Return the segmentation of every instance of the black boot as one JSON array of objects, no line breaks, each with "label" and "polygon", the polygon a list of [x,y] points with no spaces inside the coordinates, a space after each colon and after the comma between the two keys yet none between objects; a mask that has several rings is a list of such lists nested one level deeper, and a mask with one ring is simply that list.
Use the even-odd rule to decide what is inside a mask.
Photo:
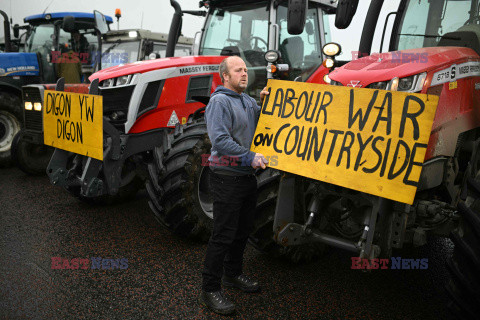
[{"label": "black boot", "polygon": [[199,298],[199,302],[213,311],[217,313],[226,315],[231,314],[235,312],[235,307],[234,303],[229,300],[223,293],[222,291],[206,292],[202,290]]},{"label": "black boot", "polygon": [[238,288],[245,292],[256,292],[260,290],[260,287],[257,281],[254,281],[248,278],[246,275],[243,274],[236,277],[232,277],[224,276],[222,280],[222,284],[227,287],[233,287]]}]

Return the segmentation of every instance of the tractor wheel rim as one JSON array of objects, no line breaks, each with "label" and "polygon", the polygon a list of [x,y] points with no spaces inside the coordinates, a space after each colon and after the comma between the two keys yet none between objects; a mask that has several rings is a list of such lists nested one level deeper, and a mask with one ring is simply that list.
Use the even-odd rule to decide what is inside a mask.
[{"label": "tractor wheel rim", "polygon": [[213,201],[212,194],[210,186],[210,182],[211,170],[207,167],[202,167],[198,181],[197,188],[197,193],[200,205],[204,213],[208,218],[213,220]]},{"label": "tractor wheel rim", "polygon": [[6,127],[4,123],[2,122],[4,121],[0,121],[0,141],[2,141],[6,133],[7,128]]},{"label": "tractor wheel rim", "polygon": [[0,111],[0,152],[4,152],[9,150],[14,137],[16,133],[20,131],[20,125],[15,117],[9,113]]}]

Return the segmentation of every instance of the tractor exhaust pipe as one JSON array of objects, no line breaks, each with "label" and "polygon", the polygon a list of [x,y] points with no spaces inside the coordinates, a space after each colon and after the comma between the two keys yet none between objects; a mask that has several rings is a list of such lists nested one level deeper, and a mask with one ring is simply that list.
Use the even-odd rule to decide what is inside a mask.
[{"label": "tractor exhaust pipe", "polygon": [[4,34],[5,48],[5,52],[11,52],[12,50],[11,40],[10,33],[10,24],[8,20],[8,16],[4,11],[0,10],[0,14],[3,16],[4,20]]},{"label": "tractor exhaust pipe", "polygon": [[370,55],[371,53],[372,46],[374,33],[384,1],[385,0],[372,0],[372,1],[368,10],[367,15],[363,29],[359,47],[359,52],[363,55]]},{"label": "tractor exhaust pipe", "polygon": [[166,53],[166,57],[174,57],[175,48],[176,44],[181,33],[182,23],[182,18],[183,14],[180,6],[178,2],[174,0],[170,0],[170,4],[171,4],[175,11],[172,20],[168,37],[167,44]]}]

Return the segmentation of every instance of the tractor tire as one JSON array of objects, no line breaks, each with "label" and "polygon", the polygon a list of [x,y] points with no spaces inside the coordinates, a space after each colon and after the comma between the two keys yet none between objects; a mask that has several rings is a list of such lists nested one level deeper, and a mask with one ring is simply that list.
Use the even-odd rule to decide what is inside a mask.
[{"label": "tractor tire", "polygon": [[11,155],[13,163],[25,173],[31,175],[44,175],[54,150],[54,148],[43,144],[35,144],[29,141],[24,140],[22,130],[15,135],[15,136],[12,142]]},{"label": "tractor tire", "polygon": [[[477,142],[472,160],[469,166],[463,188],[463,197],[465,200],[459,202],[458,208],[461,218],[458,228],[451,233],[451,238],[454,244],[453,256],[447,260],[447,267],[452,277],[446,287],[451,300],[448,305],[449,310],[455,318],[462,319],[476,319],[480,313],[480,169],[480,150],[478,150],[479,143]],[[472,176],[471,172],[476,172]]]},{"label": "tractor tire", "polygon": [[0,91],[0,167],[8,166],[12,164],[11,157],[11,145],[14,137],[20,130],[22,126],[23,120],[21,100],[19,96],[8,92]]},{"label": "tractor tire", "polygon": [[[200,118],[189,123],[181,130],[175,134],[170,149],[164,152],[162,148],[156,148],[153,153],[153,159],[148,165],[149,177],[146,184],[146,189],[150,197],[149,205],[159,223],[177,235],[205,242],[209,239],[213,225],[213,200],[210,193],[209,177],[211,172],[208,166],[201,165],[205,160],[205,155],[210,154],[211,144],[204,119]],[[285,247],[278,245],[273,239],[273,218],[280,175],[277,170],[268,168],[264,170],[257,170],[258,197],[254,231],[248,241],[259,250],[268,254],[297,262],[311,260],[319,254],[319,244]]]},{"label": "tractor tire", "polygon": [[205,121],[202,117],[191,121],[182,127],[175,133],[170,149],[164,152],[162,147],[156,148],[153,153],[153,160],[148,165],[149,178],[146,184],[146,188],[150,198],[149,205],[159,223],[178,235],[189,238],[204,241],[209,239],[213,224],[213,201],[210,194],[210,186],[209,177],[211,172],[208,166],[202,166],[203,156],[210,153],[211,145],[208,135]]},{"label": "tractor tire", "polygon": [[281,176],[280,171],[270,168],[257,171],[258,200],[255,215],[254,230],[251,234],[249,240],[250,244],[256,249],[261,252],[280,259],[290,261],[296,263],[313,261],[324,253],[325,245],[318,243],[313,243],[286,247],[278,244],[274,239],[273,227],[276,203],[278,195],[278,190]]}]

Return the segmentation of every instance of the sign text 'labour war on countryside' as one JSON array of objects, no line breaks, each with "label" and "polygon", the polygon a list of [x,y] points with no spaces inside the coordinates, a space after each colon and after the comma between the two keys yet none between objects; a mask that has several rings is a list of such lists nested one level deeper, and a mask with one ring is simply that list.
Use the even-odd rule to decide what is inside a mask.
[{"label": "sign text 'labour war on countryside'", "polygon": [[259,121],[251,149],[267,156],[278,156],[278,163],[275,168],[314,179],[402,202],[411,204],[414,198],[438,101],[438,96],[392,91],[354,88],[274,80],[269,80],[267,87],[270,93],[264,101]]}]

